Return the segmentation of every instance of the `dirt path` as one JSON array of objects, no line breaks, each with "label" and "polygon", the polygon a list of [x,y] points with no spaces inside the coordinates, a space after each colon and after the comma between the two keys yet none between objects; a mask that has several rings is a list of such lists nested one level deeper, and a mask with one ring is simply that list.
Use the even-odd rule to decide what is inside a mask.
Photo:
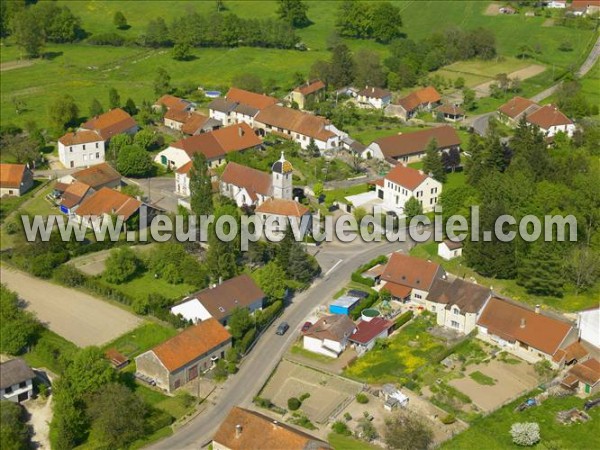
[{"label": "dirt path", "polygon": [[[517,78],[523,80],[530,78],[543,72],[546,68],[545,66],[533,64],[524,68],[510,73],[508,76],[510,79]],[[496,81],[488,81],[490,82],[483,83],[475,87],[474,90],[476,94],[476,98],[481,98],[490,96],[490,85]]]},{"label": "dirt path", "polygon": [[17,60],[15,61],[11,61],[0,64],[0,72],[3,72],[7,71],[21,68],[28,67],[34,64],[36,62],[32,60]]},{"label": "dirt path", "polygon": [[43,400],[40,398],[28,401],[25,405],[27,411],[31,416],[29,422],[33,429],[32,442],[37,450],[50,450],[49,431],[49,424],[52,419],[52,395],[47,400]]},{"label": "dirt path", "polygon": [[131,313],[84,293],[75,290],[69,289],[38,279],[16,270],[0,267],[0,278],[10,289],[16,291],[23,300],[27,302],[26,308],[36,313],[37,317],[53,331],[79,346],[100,345],[108,342],[138,326],[142,321]]}]

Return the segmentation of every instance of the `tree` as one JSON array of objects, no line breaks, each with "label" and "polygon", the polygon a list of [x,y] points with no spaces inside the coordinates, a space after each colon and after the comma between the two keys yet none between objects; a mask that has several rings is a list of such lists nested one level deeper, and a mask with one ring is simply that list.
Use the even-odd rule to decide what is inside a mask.
[{"label": "tree", "polygon": [[90,106],[89,112],[89,116],[91,117],[95,117],[100,115],[104,112],[101,104],[98,99],[94,98]]},{"label": "tree", "polygon": [[532,446],[541,440],[540,433],[540,428],[538,423],[514,423],[511,427],[510,432],[513,442],[518,445],[523,446]]},{"label": "tree", "polygon": [[109,105],[109,109],[112,109],[120,107],[120,96],[117,91],[116,89],[111,87],[109,90],[109,94],[108,95],[109,99],[108,101]]},{"label": "tree", "polygon": [[[24,8],[15,14],[12,21],[11,28],[12,35],[16,43],[25,53],[27,58],[36,58],[40,56],[43,47],[45,43],[45,36],[43,32],[40,32],[38,20],[32,7]],[[2,10],[6,4],[11,2],[2,2]]]},{"label": "tree", "polygon": [[39,160],[39,153],[41,149],[40,140],[36,140],[31,136],[15,135],[6,134],[0,139],[0,143],[2,146],[3,153],[12,155],[18,164],[27,163]]},{"label": "tree", "polygon": [[141,130],[137,132],[133,139],[134,144],[139,146],[147,151],[152,149],[156,144],[157,137],[154,131],[150,129],[146,128]]},{"label": "tree", "polygon": [[244,335],[250,328],[254,327],[254,320],[250,314],[247,308],[235,307],[232,311],[230,316],[228,320],[228,324],[229,330],[232,336],[236,340],[241,339]]},{"label": "tree", "polygon": [[454,172],[456,168],[460,166],[461,160],[461,156],[460,151],[456,148],[452,148],[447,152],[442,152],[441,157],[442,155],[442,161],[445,169]]},{"label": "tree", "polygon": [[113,24],[119,29],[124,30],[122,29],[126,29],[129,27],[127,21],[126,17],[124,15],[121,11],[117,11],[114,15],[113,20]]},{"label": "tree", "polygon": [[53,2],[38,2],[32,9],[45,40],[58,43],[72,42],[82,37],[81,23],[81,19],[73,14],[67,6],[59,7]]},{"label": "tree", "polygon": [[402,36],[400,29],[402,25],[402,21],[400,13],[400,9],[388,2],[379,2],[371,6],[371,27],[371,36],[380,42],[387,43],[394,39],[398,38]]},{"label": "tree", "polygon": [[102,387],[91,399],[88,404],[88,412],[93,421],[93,428],[99,435],[103,443],[109,448],[124,448],[129,443],[142,436],[145,430],[145,421],[146,407],[142,399],[122,384],[112,383]]},{"label": "tree", "polygon": [[0,283],[0,352],[12,355],[17,355],[27,347],[35,342],[41,329],[40,324],[32,313],[23,309],[19,305],[19,300],[17,294],[9,289],[4,285]]},{"label": "tree", "polygon": [[140,177],[144,177],[149,175],[153,172],[154,168],[151,157],[144,149],[136,145],[128,145],[120,149],[117,158],[117,169],[123,176]]},{"label": "tree", "polygon": [[172,51],[172,55],[175,60],[181,61],[185,61],[191,58],[191,44],[188,42],[177,42],[174,46]]},{"label": "tree", "polygon": [[573,248],[564,262],[564,267],[566,278],[576,287],[576,294],[594,285],[600,276],[600,254],[596,251],[588,247],[581,246]]},{"label": "tree", "polygon": [[[238,274],[238,261],[240,257],[240,237],[238,232],[229,243],[220,239],[216,231],[216,224],[221,216],[230,216],[235,219],[239,230],[240,222],[239,212],[236,205],[228,204],[224,204],[215,209],[215,222],[209,227],[208,240],[209,247],[206,257],[206,264],[214,281],[220,278],[226,279],[230,279]],[[226,224],[223,231],[227,234],[229,230]]]},{"label": "tree", "polygon": [[416,416],[403,413],[397,413],[385,420],[384,440],[388,448],[402,450],[425,450],[429,448],[433,441],[433,433],[431,429],[425,425],[424,420],[420,419]]},{"label": "tree", "polygon": [[63,94],[62,96],[58,97],[50,104],[48,112],[50,121],[55,128],[61,132],[66,128],[64,127],[75,122],[79,114],[79,109],[76,104],[74,98],[68,94]]},{"label": "tree", "polygon": [[355,68],[353,59],[349,48],[344,44],[340,44],[335,47],[332,52],[332,56],[330,66],[330,83],[337,88],[349,85],[353,82]]},{"label": "tree", "polygon": [[30,435],[29,427],[27,425],[26,410],[18,404],[7,401],[2,401],[0,411],[0,447],[4,450],[26,450],[31,448]]},{"label": "tree", "polygon": [[238,88],[258,93],[263,93],[263,86],[262,81],[258,75],[250,73],[242,73],[233,77],[232,81],[232,85]]},{"label": "tree", "polygon": [[133,142],[131,135],[125,134],[118,134],[111,138],[108,146],[115,159],[120,152],[122,148],[131,145]]},{"label": "tree", "polygon": [[314,79],[318,79],[322,81],[326,84],[329,84],[331,81],[331,65],[329,62],[322,60],[318,60],[313,63],[309,72],[309,78]]},{"label": "tree", "polygon": [[315,141],[313,138],[311,138],[307,147],[306,150],[307,155],[311,156],[316,157],[320,156],[320,150]]},{"label": "tree", "polygon": [[154,91],[157,96],[160,96],[169,93],[171,89],[170,84],[171,78],[167,71],[162,67],[158,67],[154,81]]},{"label": "tree", "polygon": [[112,250],[105,263],[104,278],[111,283],[121,284],[129,280],[139,271],[141,263],[138,257],[130,248],[125,246]]},{"label": "tree", "polygon": [[308,25],[311,23],[307,16],[308,5],[300,0],[278,0],[279,8],[278,6],[277,13],[280,18],[294,27],[303,27]]},{"label": "tree", "polygon": [[272,302],[278,300],[283,300],[285,297],[287,287],[286,278],[286,273],[278,264],[272,261],[253,273],[254,279],[258,285],[265,294],[271,303]]},{"label": "tree", "polygon": [[68,386],[64,391],[76,399],[82,399],[84,395],[94,394],[104,385],[114,382],[117,378],[116,373],[105,358],[103,352],[97,347],[92,346],[83,348],[76,353],[71,363],[66,366],[64,373],[64,381]]},{"label": "tree", "polygon": [[383,87],[386,82],[386,75],[383,70],[380,59],[379,54],[371,50],[365,49],[360,49],[355,55],[354,59],[355,71],[355,84],[360,87],[367,86]]},{"label": "tree", "polygon": [[467,87],[463,87],[463,106],[467,111],[471,111],[476,108],[476,104],[475,102],[476,98],[475,91]]},{"label": "tree", "polygon": [[431,176],[436,180],[442,183],[446,181],[446,171],[442,161],[440,153],[438,149],[437,140],[433,139],[428,143],[423,160],[423,171]]},{"label": "tree", "polygon": [[465,86],[465,80],[463,77],[459,77],[455,79],[454,83],[454,87],[457,89],[463,89]]},{"label": "tree", "polygon": [[414,197],[411,196],[407,201],[404,206],[404,213],[408,222],[414,217],[418,216],[423,214],[423,208],[421,202]]},{"label": "tree", "polygon": [[153,47],[157,47],[166,46],[171,43],[169,31],[167,26],[163,18],[159,16],[159,18],[150,21],[147,26],[146,30],[145,41],[146,45]]},{"label": "tree", "polygon": [[519,285],[524,286],[528,293],[536,295],[541,295],[557,297],[562,297],[564,280],[563,273],[563,260],[558,249],[556,244],[549,242],[537,241],[532,246],[528,254],[520,264],[517,281]]},{"label": "tree", "polygon": [[189,173],[190,205],[193,213],[199,216],[204,215],[209,215],[213,213],[214,207],[212,197],[212,186],[211,177],[208,171],[208,166],[205,155],[200,152],[193,156],[192,163],[192,167]]},{"label": "tree", "polygon": [[136,105],[132,98],[128,98],[126,102],[125,107],[123,108],[128,114],[133,115],[137,114],[138,110]]}]

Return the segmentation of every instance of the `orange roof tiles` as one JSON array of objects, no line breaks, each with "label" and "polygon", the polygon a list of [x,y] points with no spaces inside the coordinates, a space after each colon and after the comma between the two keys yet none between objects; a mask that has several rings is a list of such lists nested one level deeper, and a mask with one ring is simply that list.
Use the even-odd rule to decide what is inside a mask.
[{"label": "orange roof tiles", "polygon": [[172,147],[178,148],[183,150],[191,157],[195,154],[200,152],[204,154],[208,160],[219,158],[231,152],[240,151],[255,147],[260,145],[262,141],[246,123],[242,123],[219,129],[208,133],[204,133],[188,137],[171,144]]},{"label": "orange roof tiles", "polygon": [[231,335],[216,319],[211,318],[191,326],[172,338],[155,347],[151,350],[157,357],[169,372],[173,372],[201,356],[206,354],[216,347],[226,343],[231,340]]},{"label": "orange roof tiles", "polygon": [[135,120],[126,112],[120,108],[115,108],[82,124],[80,128],[95,131],[105,140],[109,140],[113,136],[127,131],[137,126]]},{"label": "orange roof tiles", "polygon": [[309,83],[304,84],[299,86],[294,89],[295,92],[298,92],[305,96],[310,95],[320,90],[325,89],[325,83],[320,80],[316,80]]},{"label": "orange roof tiles", "polygon": [[134,214],[139,209],[141,205],[140,201],[118,191],[105,187],[93,194],[83,201],[77,210],[77,215],[81,217],[86,216],[101,216],[105,214],[115,214],[122,217],[126,220]]},{"label": "orange roof tiles", "polygon": [[231,450],[324,450],[332,448],[326,443],[304,432],[293,428],[289,425],[272,419],[259,413],[234,406],[221,424],[213,438],[213,442]]},{"label": "orange roof tiles", "polygon": [[293,217],[299,218],[309,213],[309,208],[293,200],[276,199],[270,198],[256,208],[255,212],[259,213]]},{"label": "orange roof tiles", "polygon": [[350,336],[349,340],[361,344],[367,344],[385,331],[390,329],[395,324],[381,317],[376,317],[369,321],[360,321],[356,326],[356,331]]},{"label": "orange roof tiles", "polygon": [[107,184],[115,182],[121,179],[121,175],[111,166],[107,162],[99,164],[80,170],[70,175],[76,180],[86,184],[95,189]]},{"label": "orange roof tiles", "polygon": [[378,145],[385,157],[392,158],[425,152],[427,146],[431,140],[435,139],[439,149],[443,149],[460,145],[460,139],[455,129],[450,126],[442,126],[415,132],[389,136],[373,141]]},{"label": "orange roof tiles", "polygon": [[435,109],[437,110],[436,111],[441,113],[444,114],[456,116],[463,116],[465,115],[465,111],[461,108],[457,106],[448,104],[444,104]]},{"label": "orange roof tiles", "polygon": [[166,94],[162,96],[155,102],[154,106],[161,106],[163,105],[169,110],[173,109],[180,110],[186,109],[189,105],[187,101],[178,97]]},{"label": "orange roof tiles", "polygon": [[413,92],[407,96],[399,100],[398,103],[401,106],[408,112],[410,112],[422,105],[425,105],[431,103],[436,103],[441,101],[441,96],[437,90],[433,86],[429,86]]},{"label": "orange roof tiles", "polygon": [[271,105],[278,103],[278,99],[262,94],[258,94],[253,92],[231,87],[225,97],[229,101],[235,102],[252,107],[256,109],[261,110]]},{"label": "orange roof tiles", "polygon": [[24,174],[27,169],[26,165],[22,164],[16,164],[0,163],[0,188],[19,188],[23,179]]},{"label": "orange roof tiles", "polygon": [[91,188],[90,186],[84,183],[76,181],[69,185],[64,191],[61,197],[61,204],[68,208],[71,208],[79,203],[85,196]]},{"label": "orange roof tiles", "polygon": [[356,325],[354,323],[347,315],[341,314],[335,314],[321,317],[305,332],[304,336],[322,340],[326,339],[338,342],[340,342],[352,335],[356,329]]},{"label": "orange roof tiles", "polygon": [[198,131],[205,123],[209,118],[206,116],[199,113],[194,112],[194,113],[189,114],[182,127],[181,131],[186,134],[192,135]]},{"label": "orange roof tiles", "polygon": [[534,102],[528,99],[518,96],[516,96],[498,108],[498,111],[507,116],[513,119],[515,119],[527,111],[537,109],[539,106]]},{"label": "orange roof tiles", "polygon": [[412,191],[421,185],[428,177],[426,174],[419,170],[399,164],[390,170],[390,171],[385,177],[385,179],[404,187]]},{"label": "orange roof tiles", "polygon": [[391,256],[381,277],[381,280],[398,284],[426,291],[431,287],[436,278],[441,278],[444,272],[439,264],[426,260],[395,252]]},{"label": "orange roof tiles", "polygon": [[488,329],[488,333],[497,335],[509,341],[517,340],[537,349],[549,355],[554,354],[572,329],[572,325],[568,323],[530,310],[520,305],[496,297],[492,297],[482,312],[477,324]]},{"label": "orange roof tiles", "polygon": [[547,130],[553,126],[570,125],[574,123],[567,117],[556,107],[552,105],[546,105],[526,117],[528,122],[538,126],[542,129]]},{"label": "orange roof tiles", "polygon": [[59,139],[60,143],[66,146],[70,146],[94,142],[103,141],[103,138],[95,131],[83,130],[67,133]]},{"label": "orange roof tiles", "polygon": [[259,112],[255,119],[258,122],[285,130],[289,130],[321,141],[326,141],[336,135],[331,131],[327,130],[325,126],[329,125],[329,121],[325,118],[297,110],[276,105],[273,105]]},{"label": "orange roof tiles", "polygon": [[600,380],[600,363],[596,358],[592,358],[585,361],[586,362],[579,363],[572,367],[568,372],[570,376],[576,378],[577,380],[592,386],[596,385]]},{"label": "orange roof tiles", "polygon": [[246,189],[249,195],[253,196],[253,200],[256,200],[256,194],[267,196],[271,195],[272,184],[272,180],[270,175],[264,172],[248,167],[239,164],[234,162],[229,162],[226,167],[221,177],[222,182],[234,185]]}]

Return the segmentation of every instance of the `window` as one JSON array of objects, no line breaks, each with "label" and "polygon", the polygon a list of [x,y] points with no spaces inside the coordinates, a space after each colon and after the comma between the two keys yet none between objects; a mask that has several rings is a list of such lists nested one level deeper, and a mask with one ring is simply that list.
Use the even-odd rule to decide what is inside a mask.
[{"label": "window", "polygon": [[458,315],[460,314],[460,310],[457,308],[453,308],[452,311],[454,315]]},{"label": "window", "polygon": [[95,148],[98,149],[99,147],[99,145],[96,141],[95,146]]},{"label": "window", "polygon": [[27,382],[26,381],[22,381],[24,382],[19,383],[19,388],[25,388],[27,386]]},{"label": "window", "polygon": [[8,386],[10,387],[5,388],[5,394],[8,394],[12,393],[13,389],[12,390],[12,386]]},{"label": "window", "polygon": [[86,150],[86,146],[87,145],[83,144],[83,150]]},{"label": "window", "polygon": [[451,326],[454,328],[459,328],[460,326],[459,322],[455,321],[451,321]]},{"label": "window", "polygon": [[73,146],[69,147],[69,152],[72,153],[73,151],[73,147],[71,147]]},{"label": "window", "polygon": [[416,299],[422,299],[422,295],[420,294],[415,293],[414,296]]},{"label": "window", "polygon": [[100,158],[99,154],[100,155],[98,151],[96,154],[96,159],[99,159]]}]

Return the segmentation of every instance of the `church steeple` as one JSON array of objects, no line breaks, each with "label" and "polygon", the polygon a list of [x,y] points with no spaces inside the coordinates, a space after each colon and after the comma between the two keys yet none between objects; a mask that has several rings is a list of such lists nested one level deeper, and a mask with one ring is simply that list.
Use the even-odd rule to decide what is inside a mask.
[{"label": "church steeple", "polygon": [[273,197],[281,199],[292,199],[292,181],[293,167],[291,163],[285,159],[284,153],[282,150],[281,158],[272,165],[272,175]]}]

